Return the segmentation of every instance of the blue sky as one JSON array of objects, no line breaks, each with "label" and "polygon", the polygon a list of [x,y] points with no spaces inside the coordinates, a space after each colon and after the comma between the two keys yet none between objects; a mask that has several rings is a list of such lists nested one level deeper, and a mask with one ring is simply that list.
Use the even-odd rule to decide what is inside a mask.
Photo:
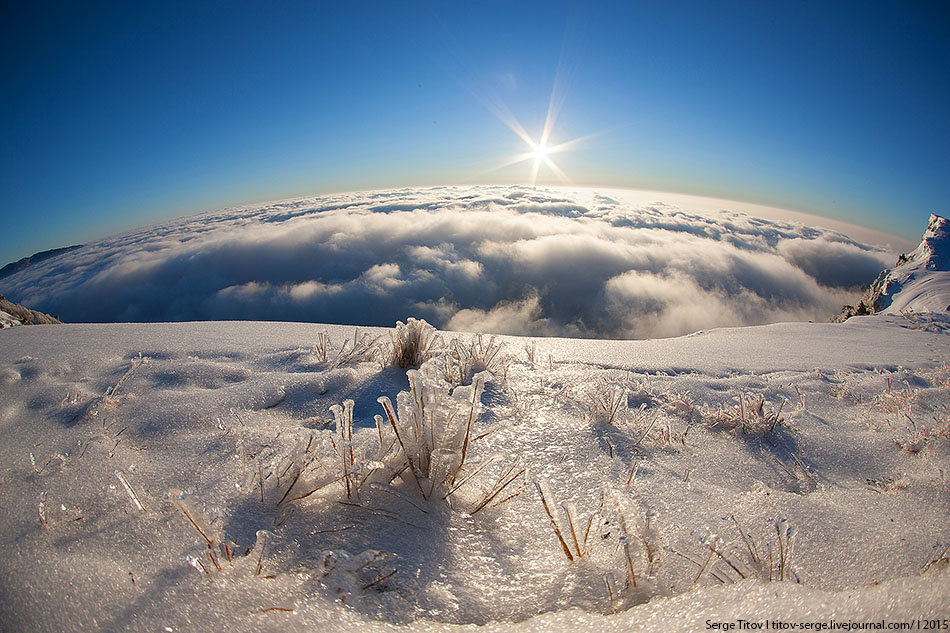
[{"label": "blue sky", "polygon": [[[559,109],[549,144],[586,137],[569,151],[550,156],[573,183],[656,189],[740,199],[829,216],[917,239],[930,212],[950,213],[950,53],[950,9],[940,2],[528,3],[221,3],[37,3],[4,8],[0,164],[3,234],[0,264],[40,250],[87,240],[160,220],[224,206],[326,192],[455,183],[529,181],[532,161],[492,170],[528,146],[494,114],[501,103],[537,140],[555,87]],[[542,166],[538,183],[559,182],[552,171]]]}]

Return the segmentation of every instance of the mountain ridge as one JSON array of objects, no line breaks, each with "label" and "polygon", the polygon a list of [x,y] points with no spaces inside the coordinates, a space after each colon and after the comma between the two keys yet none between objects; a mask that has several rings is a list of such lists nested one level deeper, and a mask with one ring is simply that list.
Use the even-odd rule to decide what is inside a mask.
[{"label": "mountain ridge", "polygon": [[39,252],[16,261],[7,264],[0,268],[0,279],[1,279],[16,273],[32,265],[82,247],[84,245],[71,245],[73,246],[62,247]]},{"label": "mountain ridge", "polygon": [[874,313],[931,312],[950,312],[950,305],[945,304],[950,284],[950,222],[940,215],[932,214],[919,246],[907,256],[902,255],[895,267],[882,272],[866,293],[863,303]]}]

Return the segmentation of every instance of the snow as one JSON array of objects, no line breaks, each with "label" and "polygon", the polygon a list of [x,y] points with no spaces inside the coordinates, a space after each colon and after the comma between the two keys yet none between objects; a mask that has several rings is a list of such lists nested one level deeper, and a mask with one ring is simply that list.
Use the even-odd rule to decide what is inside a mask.
[{"label": "snow", "polygon": [[0,329],[12,327],[21,324],[20,320],[13,315],[10,314],[5,311],[0,310]]},{"label": "snow", "polygon": [[947,219],[934,214],[930,219],[927,230],[920,245],[907,257],[907,261],[886,273],[882,286],[882,291],[879,303],[885,306],[882,312],[894,314],[905,312],[926,312],[945,313],[950,312],[950,255],[950,230]]},{"label": "snow", "polygon": [[[446,363],[473,335],[442,332],[434,345],[441,350],[415,373],[439,407],[467,413],[473,392],[478,401],[466,476],[485,466],[448,499],[423,499],[408,477],[365,487],[348,501],[341,479],[304,498],[282,503],[287,478],[302,455],[317,455],[302,480],[337,473],[332,406],[354,400],[353,448],[363,473],[386,472],[373,459],[380,441],[373,416],[385,414],[377,399],[407,390],[411,372],[364,359],[333,366],[338,350],[355,336],[351,327],[290,323],[236,322],[35,326],[0,333],[0,423],[5,435],[0,491],[4,630],[352,630],[455,630],[481,624],[485,630],[706,630],[706,620],[864,621],[949,615],[950,587],[944,548],[950,541],[948,458],[950,454],[950,340],[944,320],[878,315],[836,325],[800,323],[713,330],[664,341],[611,341],[498,337],[505,361],[473,376],[480,389],[447,383]],[[576,560],[567,561],[534,484],[542,481],[551,512]],[[566,511],[572,503],[576,526],[592,521],[587,545],[572,543]],[[483,508],[475,511],[506,471],[519,475]],[[382,348],[390,339],[385,329],[363,329]],[[627,542],[638,586],[631,586],[623,543]],[[792,550],[786,565],[778,565],[780,541]],[[314,349],[326,330],[328,353]],[[203,532],[214,542],[216,570]],[[744,538],[754,540],[758,563]]]}]

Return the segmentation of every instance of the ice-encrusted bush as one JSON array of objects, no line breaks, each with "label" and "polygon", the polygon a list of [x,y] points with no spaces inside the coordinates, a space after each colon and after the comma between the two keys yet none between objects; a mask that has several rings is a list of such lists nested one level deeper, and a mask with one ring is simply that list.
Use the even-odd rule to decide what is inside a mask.
[{"label": "ice-encrusted bush", "polygon": [[[431,499],[447,500],[493,460],[472,464],[473,425],[480,409],[481,392],[488,375],[476,374],[471,385],[456,387],[451,391],[414,370],[408,370],[409,390],[398,393],[396,406],[387,396],[378,397],[385,415],[374,415],[377,441],[354,442],[352,399],[331,407],[335,423],[335,432],[329,436],[331,457],[318,459],[311,441],[291,456],[287,465],[281,466],[276,473],[284,482],[277,505],[300,500],[331,484],[339,483],[347,500],[358,500],[364,490],[384,490],[401,496],[408,493]],[[501,499],[500,495],[525,472],[516,459],[497,476],[469,510],[472,514]],[[392,486],[397,480],[403,482],[405,493]]]},{"label": "ice-encrusted bush", "polygon": [[777,408],[768,407],[764,395],[740,394],[737,404],[730,407],[721,407],[710,416],[714,427],[720,427],[730,430],[739,430],[742,434],[756,436],[763,436],[773,431],[775,427],[783,423],[784,419],[781,415],[785,403],[784,399]]},{"label": "ice-encrusted bush", "polygon": [[328,363],[331,368],[342,367],[349,364],[374,361],[379,353],[378,337],[373,337],[365,333],[361,334],[357,328],[354,333],[353,340],[345,339],[339,350],[334,355],[328,332],[324,331],[318,333],[317,339],[312,348],[311,352],[319,362]]},{"label": "ice-encrusted bush", "polygon": [[756,542],[755,538],[745,530],[734,515],[723,519],[730,521],[737,531],[742,545],[736,546],[708,530],[698,530],[693,532],[706,551],[705,559],[701,562],[694,561],[700,568],[693,582],[695,586],[705,574],[724,584],[729,584],[750,578],[766,582],[786,581],[801,582],[799,575],[792,566],[792,556],[797,535],[786,519],[769,520],[770,530],[774,532],[774,539],[770,538],[765,539],[765,545]]},{"label": "ice-encrusted bush", "polygon": [[476,379],[471,386],[455,388],[451,395],[445,389],[426,381],[417,370],[409,370],[410,389],[399,393],[395,408],[388,397],[382,395],[378,400],[384,410],[386,416],[375,416],[381,446],[392,446],[380,461],[385,464],[392,478],[399,477],[428,500],[437,494],[444,498],[448,496],[468,461],[472,438],[472,426],[478,411],[482,381]]},{"label": "ice-encrusted bush", "polygon": [[442,357],[442,369],[443,377],[448,383],[453,385],[470,384],[474,375],[483,371],[488,371],[494,376],[502,378],[506,376],[511,359],[503,353],[504,345],[493,336],[486,339],[480,334],[476,334],[466,343],[457,338],[453,340],[446,352]]},{"label": "ice-encrusted bush", "polygon": [[436,332],[435,328],[424,320],[410,317],[405,323],[398,321],[394,330],[390,332],[390,346],[381,363],[384,366],[394,366],[404,369],[410,367],[419,367],[441,350],[441,339]]}]

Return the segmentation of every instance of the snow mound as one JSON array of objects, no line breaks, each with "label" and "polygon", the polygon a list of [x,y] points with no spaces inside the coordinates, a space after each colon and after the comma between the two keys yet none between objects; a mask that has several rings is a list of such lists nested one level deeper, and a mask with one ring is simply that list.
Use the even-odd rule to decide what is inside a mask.
[{"label": "snow mound", "polygon": [[947,313],[950,309],[950,226],[946,218],[933,214],[919,246],[907,257],[902,256],[895,268],[882,272],[869,291],[866,303],[873,311],[891,314],[914,313]]}]

